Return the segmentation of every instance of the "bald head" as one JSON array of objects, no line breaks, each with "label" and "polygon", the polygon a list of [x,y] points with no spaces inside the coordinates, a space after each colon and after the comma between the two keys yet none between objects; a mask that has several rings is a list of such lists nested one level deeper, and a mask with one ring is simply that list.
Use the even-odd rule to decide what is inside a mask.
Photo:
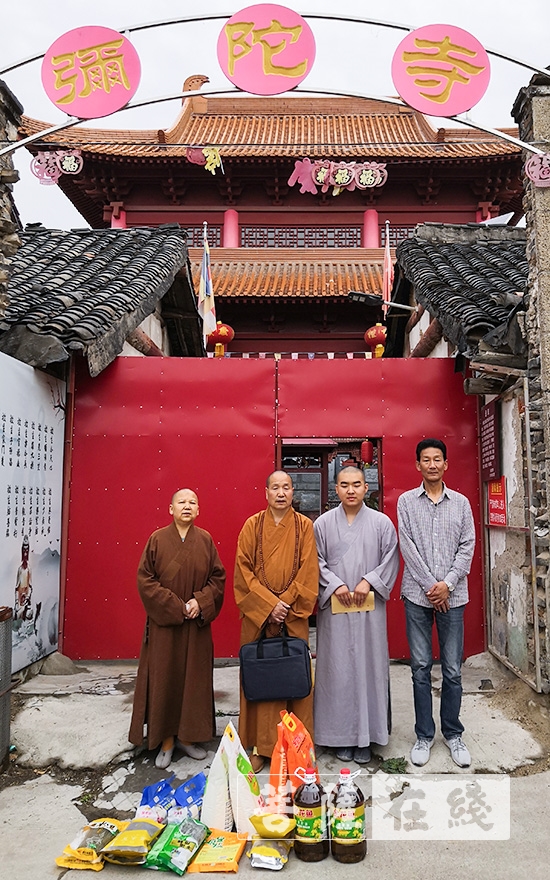
[{"label": "bald head", "polygon": [[339,483],[343,480],[346,481],[360,479],[364,484],[365,482],[364,472],[360,468],[352,466],[348,466],[341,469],[338,474],[336,482]]},{"label": "bald head", "polygon": [[191,493],[195,498],[198,504],[198,497],[194,491],[188,488],[183,488],[185,489],[180,489],[176,491],[173,495],[171,500],[171,504],[173,505],[175,500],[180,493]]},{"label": "bald head", "polygon": [[342,469],[337,475],[336,488],[336,492],[348,517],[353,517],[362,507],[367,490],[367,486],[363,472],[360,468],[349,466]]},{"label": "bald head", "polygon": [[170,514],[172,515],[177,528],[183,537],[198,515],[199,511],[198,496],[193,490],[187,489],[181,489],[174,493],[169,509]]},{"label": "bald head", "polygon": [[268,505],[276,522],[280,522],[292,505],[293,495],[294,491],[292,477],[284,471],[278,470],[270,474],[266,482],[266,497]]}]

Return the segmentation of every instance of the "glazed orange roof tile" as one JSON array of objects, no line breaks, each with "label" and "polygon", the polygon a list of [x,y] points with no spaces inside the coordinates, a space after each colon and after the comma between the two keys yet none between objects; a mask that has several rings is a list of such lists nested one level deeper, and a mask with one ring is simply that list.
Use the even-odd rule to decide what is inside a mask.
[{"label": "glazed orange roof tile", "polygon": [[[423,115],[409,107],[385,101],[346,97],[291,97],[263,98],[239,96],[222,98],[196,95],[184,99],[181,111],[171,128],[157,130],[114,130],[93,128],[79,125],[44,138],[43,142],[81,149],[85,153],[101,156],[164,161],[168,158],[185,157],[187,148],[213,146],[220,150],[222,158],[244,159],[297,158],[306,155],[312,158],[325,158],[329,155],[345,158],[370,158],[408,161],[417,159],[452,160],[499,157],[519,154],[519,148],[490,134],[465,127],[434,129]],[[20,135],[27,136],[49,128],[47,123],[24,116]],[[507,133],[517,137],[517,129],[501,129]]]},{"label": "glazed orange roof tile", "polygon": [[[346,298],[351,290],[382,295],[383,283],[383,249],[346,248],[330,249],[301,249],[261,248],[232,249],[228,248],[210,248],[211,268],[215,297],[242,299],[283,299],[304,298],[313,299]],[[195,290],[199,284],[202,249],[190,247],[189,252]]]}]

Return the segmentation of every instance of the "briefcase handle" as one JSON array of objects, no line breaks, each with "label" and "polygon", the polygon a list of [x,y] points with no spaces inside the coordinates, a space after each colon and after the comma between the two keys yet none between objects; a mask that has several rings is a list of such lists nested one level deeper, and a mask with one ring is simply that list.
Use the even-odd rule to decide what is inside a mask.
[{"label": "briefcase handle", "polygon": [[[288,639],[289,635],[286,625],[282,622],[280,632],[280,636],[282,639],[282,652],[285,657],[289,655]],[[266,625],[261,632],[257,645],[257,657],[263,660],[264,654],[264,643],[267,638],[266,632],[267,628]]]}]

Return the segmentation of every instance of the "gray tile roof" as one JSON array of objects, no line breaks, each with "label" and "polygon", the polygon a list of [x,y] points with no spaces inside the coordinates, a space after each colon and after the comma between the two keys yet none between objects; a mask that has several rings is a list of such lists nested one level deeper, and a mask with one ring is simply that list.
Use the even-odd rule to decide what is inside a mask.
[{"label": "gray tile roof", "polygon": [[87,357],[92,375],[99,373],[122,349],[126,336],[154,311],[164,296],[170,304],[170,314],[167,324],[173,355],[200,354],[201,336],[188,259],[185,233],[176,223],[156,228],[55,230],[29,226],[21,235],[22,245],[12,260],[8,290],[9,304],[0,326],[0,350],[38,366],[67,359],[71,351],[82,351]]},{"label": "gray tile roof", "polygon": [[524,230],[504,227],[488,227],[475,225],[455,226],[440,224],[426,224],[416,228],[414,236],[400,243],[396,250],[397,270],[395,291],[401,287],[399,299],[403,301],[404,292],[413,287],[415,297],[441,324],[445,335],[467,358],[477,354],[482,340],[496,349],[507,350],[517,355],[524,346],[518,333],[510,333],[510,325],[517,312],[525,308],[523,296],[527,289],[528,268]]}]

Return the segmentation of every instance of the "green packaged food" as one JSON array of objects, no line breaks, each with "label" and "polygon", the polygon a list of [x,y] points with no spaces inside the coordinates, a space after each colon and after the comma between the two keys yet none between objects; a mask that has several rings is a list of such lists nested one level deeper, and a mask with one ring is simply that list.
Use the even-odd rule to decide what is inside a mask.
[{"label": "green packaged food", "polygon": [[207,826],[195,819],[188,818],[178,825],[168,825],[154,846],[149,853],[145,862],[146,867],[156,869],[169,869],[180,876],[184,874],[189,863],[204,841],[209,833]]}]

